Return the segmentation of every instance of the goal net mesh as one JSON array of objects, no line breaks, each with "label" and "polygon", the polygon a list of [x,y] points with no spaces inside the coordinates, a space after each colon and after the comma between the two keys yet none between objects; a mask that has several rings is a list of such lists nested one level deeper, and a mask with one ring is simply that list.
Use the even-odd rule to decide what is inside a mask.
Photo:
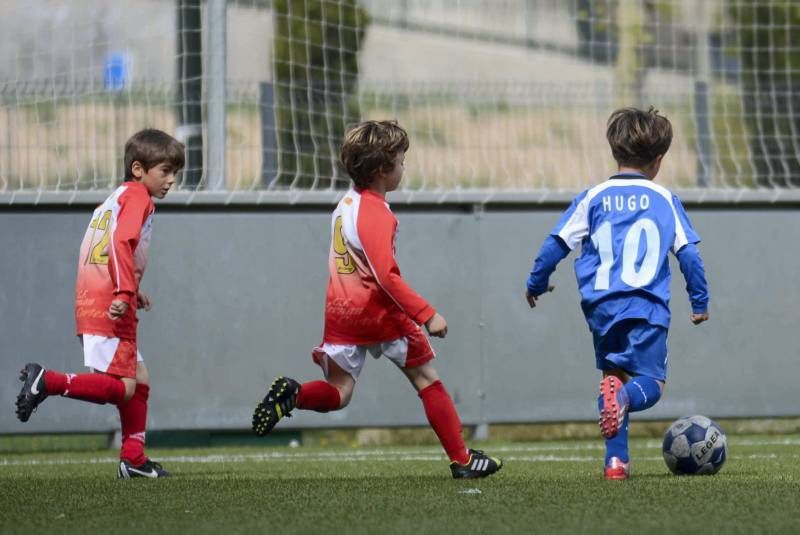
[{"label": "goal net mesh", "polygon": [[[362,119],[396,119],[409,131],[411,142],[403,188],[408,191],[573,192],[603,179],[615,170],[605,138],[605,123],[614,108],[655,106],[672,121],[675,136],[658,181],[676,189],[785,192],[800,187],[800,4],[789,0],[231,0],[227,2],[225,122],[226,139],[224,191],[339,190],[350,183],[337,158],[346,125]],[[207,188],[208,120],[209,98],[208,6],[199,0],[6,0],[0,10],[0,192],[108,190],[120,181],[123,142],[134,132],[145,127],[161,128],[195,145],[180,188]]]}]

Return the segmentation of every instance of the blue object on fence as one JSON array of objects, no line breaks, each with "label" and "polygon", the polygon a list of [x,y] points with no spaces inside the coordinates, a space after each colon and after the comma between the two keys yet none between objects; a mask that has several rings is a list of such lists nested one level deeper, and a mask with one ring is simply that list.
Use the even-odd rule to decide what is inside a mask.
[{"label": "blue object on fence", "polygon": [[119,52],[109,52],[106,57],[104,69],[104,86],[107,91],[120,91],[124,89],[129,81],[129,63],[127,54]]}]

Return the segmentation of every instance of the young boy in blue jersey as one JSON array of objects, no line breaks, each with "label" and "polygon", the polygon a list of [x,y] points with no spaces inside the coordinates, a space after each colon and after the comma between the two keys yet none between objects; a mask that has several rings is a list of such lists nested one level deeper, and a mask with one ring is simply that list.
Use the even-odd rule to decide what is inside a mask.
[{"label": "young boy in blue jersey", "polygon": [[696,245],[700,240],[678,198],[667,189],[653,183],[672,140],[672,128],[668,119],[652,108],[648,111],[626,108],[615,111],[608,120],[607,138],[619,167],[618,174],[578,195],[545,240],[534,263],[527,285],[526,297],[531,308],[535,307],[539,296],[554,288],[547,283],[558,263],[580,244],[581,251],[574,263],[584,314],[593,336],[597,367],[603,374],[598,401],[601,433],[606,438],[605,479],[626,480],[630,475],[628,444],[628,413],[642,411],[651,407],[661,398],[666,378],[667,356],[667,335],[670,319],[670,271],[667,253],[671,251],[676,256],[685,279],[692,309],[691,322],[696,325],[708,320],[708,293],[703,264]]}]

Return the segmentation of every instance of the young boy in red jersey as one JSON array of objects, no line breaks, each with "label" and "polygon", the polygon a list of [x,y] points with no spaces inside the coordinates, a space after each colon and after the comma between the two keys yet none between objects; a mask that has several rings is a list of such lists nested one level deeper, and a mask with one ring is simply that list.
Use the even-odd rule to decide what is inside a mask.
[{"label": "young boy in red jersey", "polygon": [[394,121],[366,121],[347,131],[341,152],[341,159],[354,183],[332,214],[332,240],[329,258],[329,280],[326,297],[325,324],[322,345],[313,350],[313,359],[323,370],[326,379],[302,383],[283,377],[276,378],[264,399],[255,409],[252,422],[254,432],[261,436],[270,432],[278,422],[296,408],[321,412],[335,411],[347,406],[368,353],[377,358],[383,355],[397,365],[410,381],[421,399],[427,418],[451,461],[450,465],[453,478],[476,478],[488,476],[502,468],[502,461],[466,447],[463,440],[461,423],[453,402],[431,363],[435,353],[420,326],[424,324],[430,335],[444,338],[447,333],[447,322],[432,306],[412,289],[401,276],[394,254],[394,242],[398,223],[385,199],[386,193],[398,187],[403,175],[405,154],[409,147],[408,134]]},{"label": "young boy in red jersey", "polygon": [[171,475],[161,465],[146,458],[144,451],[149,375],[137,347],[137,308],[151,309],[151,300],[138,289],[147,261],[154,209],[152,197],[163,198],[174,184],[176,174],[184,165],[184,145],[161,130],[147,129],[134,134],[125,144],[125,181],[94,212],[81,244],[76,289],[76,323],[84,354],[84,363],[96,373],[73,374],[47,370],[35,363],[28,363],[22,371],[20,379],[24,383],[16,403],[17,417],[25,423],[40,403],[50,396],[58,395],[100,404],[111,403],[117,405],[121,421],[122,441],[118,477],[126,479],[137,477],[159,478]]}]

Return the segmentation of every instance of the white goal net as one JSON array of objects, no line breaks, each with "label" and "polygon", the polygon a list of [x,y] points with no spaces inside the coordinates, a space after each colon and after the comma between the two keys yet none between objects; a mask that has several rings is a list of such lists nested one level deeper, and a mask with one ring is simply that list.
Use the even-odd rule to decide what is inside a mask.
[{"label": "white goal net", "polygon": [[[159,127],[186,140],[191,152],[181,188],[235,192],[337,190],[349,184],[336,159],[345,125],[361,119],[397,119],[412,135],[404,188],[409,192],[524,192],[542,196],[582,189],[615,171],[604,136],[606,119],[616,107],[656,107],[673,122],[675,137],[658,180],[675,189],[739,194],[766,190],[778,200],[800,189],[800,3],[787,0],[230,0],[225,4],[223,70],[213,68],[210,0],[5,0],[0,7],[0,193],[107,191],[120,179],[122,145],[129,135],[144,127]],[[221,117],[223,137],[213,137],[215,115]],[[221,75],[224,98],[209,90]]]}]

